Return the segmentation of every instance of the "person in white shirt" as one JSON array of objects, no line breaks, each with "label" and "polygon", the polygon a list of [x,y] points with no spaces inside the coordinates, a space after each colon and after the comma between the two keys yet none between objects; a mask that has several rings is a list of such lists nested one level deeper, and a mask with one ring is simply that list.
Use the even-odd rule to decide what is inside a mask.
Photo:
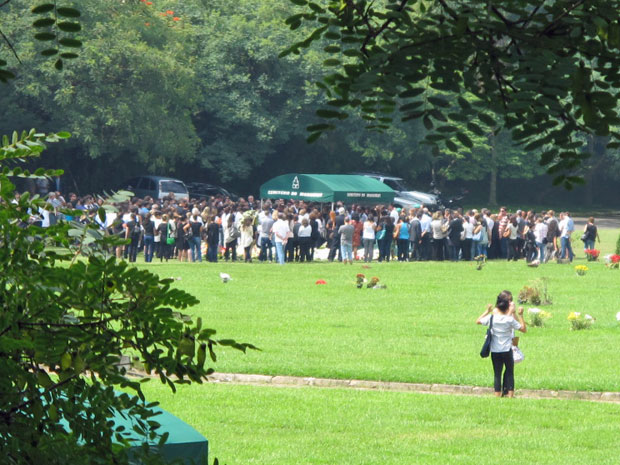
[{"label": "person in white shirt", "polygon": [[376,230],[377,226],[375,222],[373,217],[371,215],[363,224],[362,241],[364,249],[364,262],[371,262],[374,254],[374,247],[376,235]]},{"label": "person in white shirt", "polygon": [[274,239],[276,248],[276,253],[278,262],[281,266],[285,264],[285,248],[291,233],[288,221],[286,221],[286,217],[284,213],[278,213],[278,220],[274,224],[272,230],[274,235]]},{"label": "person in white shirt", "polygon": [[[494,391],[496,397],[501,397],[503,392],[508,397],[514,397],[514,363],[512,347],[512,340],[515,329],[526,334],[527,328],[523,316],[523,307],[518,307],[518,322],[512,315],[514,311],[514,304],[512,300],[512,294],[508,291],[502,291],[497,298],[495,308],[489,303],[485,312],[476,320],[477,324],[492,326],[491,331],[492,336],[491,343],[491,355],[494,372]],[[502,371],[505,370],[502,381]]]},{"label": "person in white shirt", "polygon": [[304,217],[301,221],[297,234],[297,241],[300,249],[299,256],[299,262],[312,261],[310,250],[311,250],[312,242],[311,238],[312,228],[310,225],[309,219]]},{"label": "person in white shirt", "polygon": [[571,244],[571,235],[574,230],[574,223],[568,211],[561,214],[561,220],[559,224],[560,232],[560,238],[561,248],[560,257],[564,259],[567,258],[572,262],[574,257]]},{"label": "person in white shirt", "polygon": [[548,231],[548,227],[543,221],[542,217],[538,216],[536,220],[534,229],[535,241],[537,247],[539,252],[538,255],[538,259],[540,263],[544,263],[545,251]]}]

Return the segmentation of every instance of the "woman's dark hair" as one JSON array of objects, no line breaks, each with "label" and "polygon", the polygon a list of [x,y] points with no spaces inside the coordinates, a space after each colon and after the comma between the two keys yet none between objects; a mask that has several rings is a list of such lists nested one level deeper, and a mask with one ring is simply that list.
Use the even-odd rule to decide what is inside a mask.
[{"label": "woman's dark hair", "polygon": [[510,305],[510,300],[508,299],[503,295],[505,293],[500,293],[497,298],[496,305],[496,309],[497,307],[500,311],[505,312],[507,311]]}]

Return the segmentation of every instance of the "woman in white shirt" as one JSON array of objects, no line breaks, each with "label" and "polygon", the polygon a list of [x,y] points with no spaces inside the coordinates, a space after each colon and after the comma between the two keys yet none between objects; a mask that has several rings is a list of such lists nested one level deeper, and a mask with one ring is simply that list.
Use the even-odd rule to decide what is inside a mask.
[{"label": "woman in white shirt", "polygon": [[539,252],[538,259],[540,263],[544,263],[545,250],[546,246],[546,239],[548,231],[548,227],[543,221],[542,217],[538,216],[534,228],[535,242]]},{"label": "woman in white shirt", "polygon": [[[512,347],[512,341],[514,330],[518,330],[524,333],[527,332],[526,324],[523,318],[523,307],[518,307],[518,322],[512,315],[515,306],[512,300],[512,294],[508,291],[503,291],[498,295],[495,308],[489,303],[485,312],[477,319],[475,323],[487,326],[491,325],[491,355],[494,372],[494,391],[496,397],[501,397],[503,391],[509,397],[514,397],[514,363]],[[505,369],[502,381],[502,373]]]},{"label": "woman in white shirt", "polygon": [[298,244],[300,249],[299,256],[299,262],[309,261],[308,262],[312,260],[310,251],[312,243],[311,237],[312,231],[308,218],[301,218],[301,223],[297,234],[298,240]]},{"label": "woman in white shirt", "polygon": [[364,262],[371,262],[374,254],[374,248],[376,233],[377,226],[372,216],[370,216],[363,224],[362,241],[364,249]]}]

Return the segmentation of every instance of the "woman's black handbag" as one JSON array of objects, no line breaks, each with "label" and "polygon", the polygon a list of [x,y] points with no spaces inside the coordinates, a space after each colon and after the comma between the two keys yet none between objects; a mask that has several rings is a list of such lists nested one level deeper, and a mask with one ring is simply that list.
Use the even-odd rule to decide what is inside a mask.
[{"label": "woman's black handbag", "polygon": [[489,357],[490,353],[492,335],[491,331],[492,329],[493,319],[493,315],[491,315],[489,327],[486,334],[484,343],[480,352],[480,356],[483,358]]}]

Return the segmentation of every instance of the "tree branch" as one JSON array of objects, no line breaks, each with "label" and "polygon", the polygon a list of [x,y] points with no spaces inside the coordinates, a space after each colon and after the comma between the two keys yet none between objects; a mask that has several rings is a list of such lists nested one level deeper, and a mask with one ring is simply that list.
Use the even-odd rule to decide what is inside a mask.
[{"label": "tree branch", "polygon": [[[22,63],[16,51],[7,36],[0,30],[0,34],[2,38],[5,42],[17,60],[20,64]],[[6,0],[5,4],[8,3],[9,0]]]},{"label": "tree branch", "polygon": [[539,32],[538,36],[546,35],[550,33],[554,29],[558,26],[558,22],[564,17],[583,4],[585,0],[579,0],[576,2],[563,12],[559,16],[555,18],[540,32]]}]

